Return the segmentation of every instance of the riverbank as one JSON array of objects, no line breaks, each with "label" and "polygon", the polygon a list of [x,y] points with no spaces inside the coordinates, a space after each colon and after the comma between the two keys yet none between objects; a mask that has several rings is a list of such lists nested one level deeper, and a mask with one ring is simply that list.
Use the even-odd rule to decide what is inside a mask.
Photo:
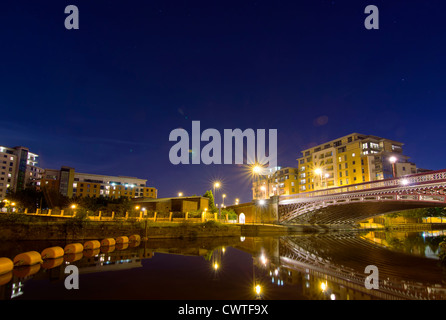
[{"label": "riverbank", "polygon": [[0,220],[0,241],[7,241],[34,240],[61,240],[65,241],[84,240],[92,240],[108,238],[115,238],[121,236],[127,236],[135,234],[139,235],[143,238],[151,239],[174,238],[180,239],[185,238],[210,237],[241,236],[241,230],[240,226],[223,224],[213,222],[199,223],[172,223],[132,222],[110,221],[99,222],[82,220],[84,221],[67,220],[61,221],[6,222]]},{"label": "riverbank", "polygon": [[[183,221],[179,222],[154,222],[149,220],[137,221],[91,221],[84,219],[62,219],[47,217],[19,216],[6,216],[0,215],[0,241],[19,241],[23,240],[30,241],[44,240],[75,241],[93,240],[138,234],[143,239],[187,239],[215,237],[268,236],[313,233],[328,233],[346,231],[368,231],[361,228],[339,229],[321,225],[295,225],[253,224],[227,224],[211,221],[200,223]],[[444,228],[444,225],[438,226],[423,224],[423,226],[417,225],[417,231],[423,228],[430,229]],[[396,229],[414,229],[413,225],[404,226],[400,225]]]}]

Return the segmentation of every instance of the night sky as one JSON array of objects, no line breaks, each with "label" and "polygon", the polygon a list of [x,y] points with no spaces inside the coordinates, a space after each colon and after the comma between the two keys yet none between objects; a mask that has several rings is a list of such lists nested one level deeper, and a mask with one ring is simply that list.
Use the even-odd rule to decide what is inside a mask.
[{"label": "night sky", "polygon": [[[21,145],[40,155],[40,167],[47,168],[74,167],[77,172],[131,176],[147,179],[148,185],[158,187],[160,197],[174,196],[181,191],[186,195],[202,195],[216,179],[221,180],[228,204],[238,196],[242,202],[251,200],[250,178],[242,165],[171,165],[168,152],[175,142],[169,142],[169,133],[176,128],[184,128],[191,134],[192,120],[200,121],[202,129],[214,128],[223,133],[223,129],[278,129],[278,165],[295,167],[301,150],[355,132],[380,136],[405,143],[404,151],[418,167],[437,170],[445,168],[446,31],[444,16],[446,5],[443,1],[411,0],[299,1],[246,0],[230,1],[104,1],[100,0],[44,1],[15,0],[2,4],[0,12],[0,109],[0,145],[9,146]],[[79,30],[68,30],[64,28],[65,7],[72,4],[79,8]],[[379,7],[379,30],[366,30],[364,8],[370,4]]]}]

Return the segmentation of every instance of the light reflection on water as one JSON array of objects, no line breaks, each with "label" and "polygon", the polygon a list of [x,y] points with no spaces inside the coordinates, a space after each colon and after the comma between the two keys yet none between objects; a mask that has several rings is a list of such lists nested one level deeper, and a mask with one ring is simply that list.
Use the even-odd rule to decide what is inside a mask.
[{"label": "light reflection on water", "polygon": [[[0,296],[2,300],[17,299],[115,299],[122,300],[131,299],[172,300],[187,299],[214,300],[243,300],[256,299],[279,300],[283,299],[294,300],[433,299],[446,299],[445,269],[437,257],[440,242],[446,238],[442,232],[371,232],[359,234],[305,235],[274,237],[254,237],[181,240],[151,240],[131,246],[104,248],[53,260],[45,260],[42,265],[15,269],[7,275],[0,275]],[[16,253],[32,250],[41,251],[48,246],[59,245],[63,247],[65,243],[31,242],[12,243],[0,246],[0,256],[13,258]],[[65,268],[69,264],[77,265],[80,273],[79,290],[68,290],[64,288]],[[365,288],[364,283],[367,274],[363,271],[367,265],[377,265],[379,272],[379,290]]]}]

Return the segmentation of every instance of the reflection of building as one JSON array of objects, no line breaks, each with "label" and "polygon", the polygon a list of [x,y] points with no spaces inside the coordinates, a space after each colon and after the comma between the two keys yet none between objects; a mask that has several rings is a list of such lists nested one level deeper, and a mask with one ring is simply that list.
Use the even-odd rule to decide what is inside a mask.
[{"label": "reflection of building", "polygon": [[[416,168],[415,164],[408,162],[408,157],[402,154],[402,148],[403,144],[399,142],[375,136],[354,133],[349,135],[330,141],[302,151],[302,157],[297,159],[299,163],[299,192],[304,192],[316,190],[329,187],[334,187],[390,178],[394,176],[399,177],[404,175],[416,173]],[[395,160],[394,166],[391,161],[394,156]]]},{"label": "reflection of building", "polygon": [[23,190],[28,186],[33,184],[35,180],[40,179],[43,170],[37,166],[38,164],[38,155],[29,151],[29,149],[21,146],[12,148],[0,146],[0,199],[4,199],[8,189],[14,192]]},{"label": "reflection of building", "polygon": [[283,168],[279,167],[268,169],[263,169],[264,172],[254,175],[253,182],[253,199],[263,199],[268,198],[275,195],[286,195],[298,193],[298,173],[299,173],[297,168],[287,167]]},{"label": "reflection of building", "polygon": [[113,198],[118,198],[122,197],[131,198],[145,197],[150,198],[157,198],[157,189],[153,187],[146,187],[147,180],[134,177],[116,176],[101,175],[75,172],[74,168],[63,167],[59,170],[51,169],[45,169],[45,172],[40,182],[40,187],[46,187],[50,189],[56,190],[63,195],[70,197],[76,196],[85,197],[96,197],[101,196]]}]

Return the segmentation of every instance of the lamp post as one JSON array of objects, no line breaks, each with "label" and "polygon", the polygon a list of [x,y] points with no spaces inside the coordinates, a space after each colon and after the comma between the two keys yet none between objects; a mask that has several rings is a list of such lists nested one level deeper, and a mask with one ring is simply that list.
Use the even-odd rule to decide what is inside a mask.
[{"label": "lamp post", "polygon": [[214,183],[213,186],[213,194],[214,202],[214,206],[216,205],[218,208],[218,204],[216,204],[216,189],[220,188],[221,185],[220,182],[218,182],[218,181]]},{"label": "lamp post", "polygon": [[259,187],[260,182],[260,178],[259,176],[262,169],[263,168],[259,165],[255,165],[252,169],[253,174],[257,177],[256,190],[255,188],[256,194],[256,199],[257,197],[257,191]]}]

